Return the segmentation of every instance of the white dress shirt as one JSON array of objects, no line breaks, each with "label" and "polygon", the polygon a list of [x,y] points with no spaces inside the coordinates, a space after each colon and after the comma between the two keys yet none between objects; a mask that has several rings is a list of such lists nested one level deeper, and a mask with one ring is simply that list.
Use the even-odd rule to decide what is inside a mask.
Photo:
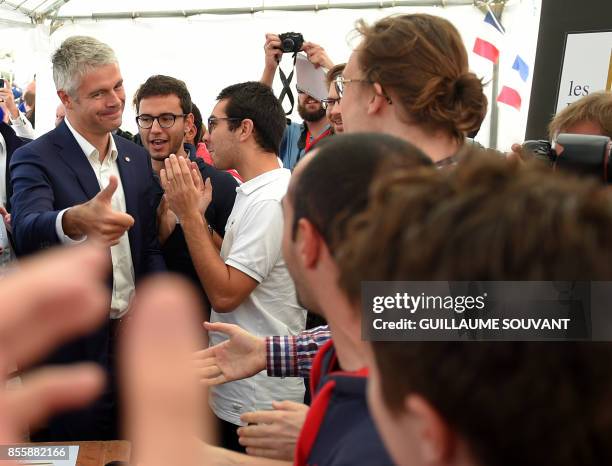
[{"label": "white dress shirt", "polygon": [[[127,312],[135,287],[135,278],[128,234],[125,232],[121,237],[118,244],[111,247],[111,253],[113,273],[113,285],[111,305],[111,318],[120,318]],[[110,176],[114,175],[118,180],[118,186],[111,200],[111,205],[114,210],[126,213],[126,202],[117,162],[118,151],[113,137],[109,133],[110,139],[109,151],[102,162],[99,161],[99,151],[72,127],[66,116],[65,121],[67,126],[75,138],[93,169],[101,189],[105,188],[109,183]],[[65,235],[62,226],[62,220],[64,213],[69,209],[65,209],[58,214],[56,221],[56,231],[60,242],[70,244],[85,240],[76,241]]]},{"label": "white dress shirt", "polygon": [[19,112],[17,118],[13,119],[9,113],[9,117],[11,124],[12,129],[13,129],[18,137],[22,138],[31,139],[35,139],[35,133],[31,123],[26,117],[23,113]]}]

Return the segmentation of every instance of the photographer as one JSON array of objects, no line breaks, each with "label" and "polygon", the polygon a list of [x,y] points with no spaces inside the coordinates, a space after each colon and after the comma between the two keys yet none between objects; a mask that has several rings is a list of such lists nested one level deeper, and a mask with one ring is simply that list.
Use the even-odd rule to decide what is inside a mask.
[{"label": "photographer", "polygon": [[[550,123],[548,129],[549,141],[555,141],[560,133],[600,136],[606,136],[612,138],[612,92],[606,91],[602,91],[593,93],[578,100],[567,106],[556,115]],[[522,144],[513,144],[509,157],[523,160],[530,158]]]},{"label": "photographer", "polygon": [[[330,126],[326,117],[326,112],[320,101],[298,90],[298,113],[303,120],[301,124],[289,121],[282,140],[279,156],[285,168],[293,169],[298,160],[313,147],[318,141],[331,134]],[[276,34],[267,33],[264,47],[265,53],[265,66],[260,82],[272,87],[275,74],[283,54],[281,38]],[[305,52],[310,62],[317,67],[321,66],[330,70],[334,65],[323,48],[319,45],[311,42],[304,42],[299,50]]]},{"label": "photographer", "polygon": [[549,125],[549,137],[553,140],[562,133],[606,136],[612,138],[612,92],[603,92],[596,92],[582,98],[568,106],[556,115]]}]

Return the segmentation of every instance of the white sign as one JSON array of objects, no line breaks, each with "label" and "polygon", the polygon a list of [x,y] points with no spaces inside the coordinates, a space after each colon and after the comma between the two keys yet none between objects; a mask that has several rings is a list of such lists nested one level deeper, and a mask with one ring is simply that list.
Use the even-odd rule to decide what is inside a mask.
[{"label": "white sign", "polygon": [[569,33],[566,38],[565,52],[562,70],[561,80],[558,93],[557,112],[573,102],[593,92],[604,90],[612,90],[612,31],[606,32]]},{"label": "white sign", "polygon": [[296,86],[299,90],[309,95],[317,100],[321,100],[327,97],[326,72],[321,66],[317,68],[308,60],[306,56],[298,53],[296,61],[296,77],[297,81]]}]

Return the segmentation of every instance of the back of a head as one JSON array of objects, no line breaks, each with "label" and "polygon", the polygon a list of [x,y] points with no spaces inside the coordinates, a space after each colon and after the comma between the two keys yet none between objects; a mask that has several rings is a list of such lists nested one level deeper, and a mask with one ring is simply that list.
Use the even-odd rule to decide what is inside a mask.
[{"label": "back of a head", "polygon": [[[452,170],[435,172],[420,170],[397,172],[377,179],[369,209],[351,225],[350,240],[338,254],[342,286],[353,300],[359,301],[361,280],[612,280],[612,194],[594,181],[571,178],[539,166],[513,164],[499,159],[473,156]],[[610,395],[612,388],[612,345],[605,343],[491,342],[377,342],[373,343],[384,402],[393,413],[405,411],[404,398],[410,394],[421,394],[466,443],[481,466],[548,465],[561,466],[610,464],[612,460],[612,425]]]},{"label": "back of a head", "polygon": [[196,129],[196,133],[194,137],[194,145],[196,146],[202,141],[203,133],[203,118],[201,112],[195,103],[192,103],[192,112],[194,116],[194,125]]},{"label": "back of a head", "polygon": [[338,244],[344,240],[347,221],[364,210],[367,205],[369,188],[376,174],[380,171],[392,171],[400,168],[408,170],[419,167],[433,167],[431,160],[419,150],[407,142],[388,135],[377,133],[359,133],[361,134],[339,135],[322,140],[317,146],[317,150],[297,179],[295,186],[290,194],[294,209],[294,218],[293,231],[295,232],[300,218],[306,218],[314,225],[323,237],[329,249],[333,252]]},{"label": "back of a head", "polygon": [[551,140],[555,139],[558,134],[565,132],[577,125],[585,123],[592,123],[598,126],[603,135],[612,138],[612,91],[602,91],[593,93],[578,100],[569,105],[559,112],[553,119],[549,125],[549,136]]},{"label": "back of a head", "polygon": [[[278,155],[282,138],[285,130],[287,122],[283,108],[270,87],[259,82],[251,81],[228,86],[219,93],[217,100],[227,100],[226,112],[227,116],[241,120],[248,119],[252,120],[255,129],[254,136],[257,143],[264,151],[273,153]],[[240,125],[240,121],[229,121],[228,125],[231,130],[235,130]]]},{"label": "back of a head", "polygon": [[72,96],[76,95],[76,91],[80,82],[81,77],[88,72],[98,67],[117,63],[117,59],[112,48],[96,39],[88,36],[71,36],[65,40],[55,52],[52,57],[53,71],[53,78],[57,90],[63,90]]},{"label": "back of a head", "polygon": [[461,141],[466,134],[479,128],[486,114],[487,104],[481,80],[469,71],[467,53],[459,32],[448,20],[422,13],[386,17],[369,26],[362,21],[357,23],[357,30],[364,37],[359,49],[359,61],[367,79],[380,83],[383,89],[392,96],[393,102],[401,108],[404,118],[414,124],[422,125],[425,130],[436,131],[442,130]]},{"label": "back of a head", "polygon": [[138,113],[141,100],[151,97],[165,96],[174,95],[179,98],[181,109],[185,115],[192,112],[192,103],[190,94],[184,81],[169,76],[161,75],[152,75],[137,89],[133,99],[133,104]]}]

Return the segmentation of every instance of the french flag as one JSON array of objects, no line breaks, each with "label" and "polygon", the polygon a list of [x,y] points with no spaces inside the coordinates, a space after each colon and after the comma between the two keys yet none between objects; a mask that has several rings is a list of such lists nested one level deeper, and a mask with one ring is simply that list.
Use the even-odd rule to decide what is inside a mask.
[{"label": "french flag", "polygon": [[476,38],[473,50],[474,53],[494,63],[498,63],[500,52],[499,47],[496,43],[500,42],[505,30],[493,13],[489,10],[485,16],[484,21],[487,25],[483,28],[481,36]]},{"label": "french flag", "polygon": [[503,103],[513,107],[517,110],[520,110],[522,102],[521,96],[518,91],[513,88],[507,86],[503,86],[501,92],[497,98],[497,102]]},{"label": "french flag", "polygon": [[529,76],[529,67],[525,61],[518,55],[517,55],[513,64],[512,69],[517,71],[524,82],[527,82],[527,80]]},{"label": "french flag", "polygon": [[490,42],[480,38],[476,38],[473,50],[474,53],[487,59],[494,63],[498,62],[500,53],[498,48]]}]

